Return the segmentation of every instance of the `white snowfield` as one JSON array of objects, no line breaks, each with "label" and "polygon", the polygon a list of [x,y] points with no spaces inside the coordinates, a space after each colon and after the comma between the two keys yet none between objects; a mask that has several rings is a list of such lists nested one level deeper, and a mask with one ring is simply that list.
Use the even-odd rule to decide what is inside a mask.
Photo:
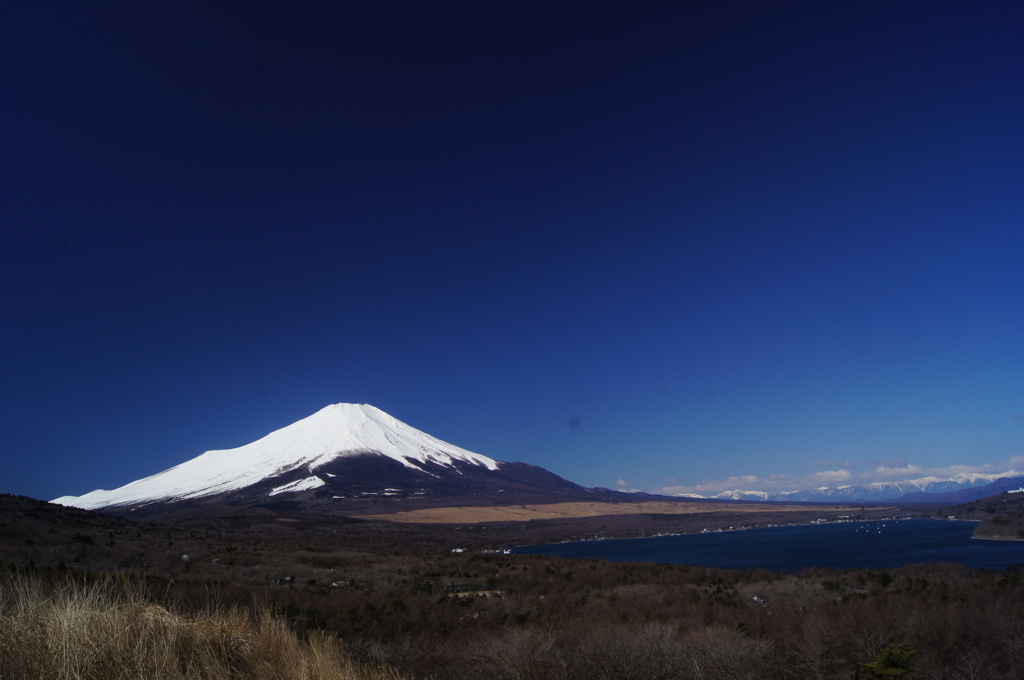
[{"label": "white snowfield", "polygon": [[96,490],[81,496],[63,496],[50,502],[86,509],[96,509],[182,499],[191,499],[240,489],[302,467],[312,474],[302,480],[273,489],[272,494],[294,492],[323,486],[324,480],[314,474],[317,468],[338,458],[370,452],[380,453],[408,467],[419,470],[413,461],[450,466],[457,461],[497,470],[499,461],[454,446],[418,430],[368,404],[334,404],[243,447],[226,450],[212,450],[172,468],[113,490]]},{"label": "white snowfield", "polygon": [[314,475],[273,489],[269,492],[268,496],[272,496],[284,493],[296,492],[318,488],[325,485],[324,479]]}]

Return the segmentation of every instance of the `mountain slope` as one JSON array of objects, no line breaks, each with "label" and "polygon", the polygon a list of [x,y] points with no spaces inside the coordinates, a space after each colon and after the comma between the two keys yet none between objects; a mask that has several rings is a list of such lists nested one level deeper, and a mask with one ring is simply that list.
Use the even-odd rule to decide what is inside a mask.
[{"label": "mountain slope", "polygon": [[997,495],[1009,491],[1015,491],[1024,487],[1024,477],[1014,476],[995,480],[991,484],[980,486],[974,486],[946,492],[923,492],[909,493],[899,498],[900,502],[913,503],[964,503]]},{"label": "mountain slope", "polygon": [[334,404],[245,446],[234,449],[208,451],[173,468],[113,490],[97,490],[79,497],[65,496],[52,502],[87,509],[128,509],[156,504],[207,503],[254,504],[296,499],[321,502],[371,496],[450,495],[531,491],[585,494],[589,491],[540,468],[521,463],[501,462],[442,441],[404,423],[377,408],[364,404]]}]

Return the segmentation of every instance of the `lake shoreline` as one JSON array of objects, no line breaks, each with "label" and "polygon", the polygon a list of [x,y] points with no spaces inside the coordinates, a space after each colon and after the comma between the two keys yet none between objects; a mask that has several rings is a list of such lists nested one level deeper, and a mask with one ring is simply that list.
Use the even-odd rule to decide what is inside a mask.
[{"label": "lake shoreline", "polygon": [[972,539],[977,540],[991,541],[1024,543],[1024,538],[1014,537],[983,536],[972,536]]},{"label": "lake shoreline", "polygon": [[846,520],[782,526],[737,528],[701,533],[664,535],[641,538],[578,541],[512,548],[514,554],[531,554],[583,559],[593,558],[616,562],[659,562],[734,569],[764,569],[794,573],[806,568],[818,567],[828,569],[888,568],[907,564],[952,562],[971,567],[998,569],[1024,562],[1023,540],[973,539],[972,520],[891,518],[882,520]]}]

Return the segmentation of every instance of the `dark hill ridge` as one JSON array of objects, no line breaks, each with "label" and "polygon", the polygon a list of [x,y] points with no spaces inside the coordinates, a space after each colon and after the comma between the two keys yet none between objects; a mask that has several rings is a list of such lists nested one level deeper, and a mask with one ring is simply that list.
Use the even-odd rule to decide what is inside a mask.
[{"label": "dark hill ridge", "polygon": [[955,506],[942,508],[938,514],[945,516],[951,516],[961,519],[980,521],[974,532],[974,537],[1007,540],[1024,540],[1024,493],[1004,492]]},{"label": "dark hill ridge", "polygon": [[[663,499],[677,506],[693,506],[678,514],[657,513],[619,514],[626,503],[651,501],[651,496],[613,493],[615,502],[604,503],[609,513],[598,516],[567,516],[530,521],[504,520],[484,523],[412,524],[344,514],[338,505],[309,510],[289,500],[258,505],[195,505],[163,506],[155,512],[123,510],[123,517],[69,507],[25,497],[0,494],[0,566],[134,572],[166,583],[168,579],[187,579],[200,584],[229,577],[230,582],[264,586],[274,574],[302,574],[316,553],[358,552],[420,554],[450,553],[453,548],[498,551],[512,546],[593,538],[628,538],[668,533],[690,533],[731,527],[811,522],[852,512],[847,508],[809,505],[796,511],[770,503],[754,504]],[[444,505],[444,497],[419,497],[411,500],[386,497],[364,500],[361,507],[383,515],[410,502]],[[457,497],[458,504],[495,506],[494,496]],[[890,509],[854,510],[859,519],[886,517]],[[544,499],[525,496],[524,501],[544,503]]]}]

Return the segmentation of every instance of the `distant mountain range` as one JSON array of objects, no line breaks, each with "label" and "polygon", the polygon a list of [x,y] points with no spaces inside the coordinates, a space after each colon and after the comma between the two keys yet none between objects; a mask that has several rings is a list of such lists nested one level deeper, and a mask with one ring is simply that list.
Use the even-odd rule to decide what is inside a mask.
[{"label": "distant mountain range", "polygon": [[691,495],[685,497],[730,500],[790,502],[866,502],[937,503],[964,502],[1022,487],[1024,478],[1018,471],[1008,471],[1003,473],[986,474],[980,473],[961,473],[945,479],[931,476],[911,480],[799,490],[774,493],[739,489],[723,492],[710,497]]},{"label": "distant mountain range", "polygon": [[581,500],[624,495],[617,492],[584,488],[537,466],[515,462],[503,462],[454,446],[408,425],[377,408],[364,404],[334,404],[245,446],[228,450],[212,450],[164,471],[113,490],[96,490],[81,496],[63,496],[51,502],[86,509],[119,512],[155,512],[186,507],[218,505],[298,509],[323,508],[388,498],[393,499],[481,496],[508,498],[507,502],[534,502],[538,500]]}]

